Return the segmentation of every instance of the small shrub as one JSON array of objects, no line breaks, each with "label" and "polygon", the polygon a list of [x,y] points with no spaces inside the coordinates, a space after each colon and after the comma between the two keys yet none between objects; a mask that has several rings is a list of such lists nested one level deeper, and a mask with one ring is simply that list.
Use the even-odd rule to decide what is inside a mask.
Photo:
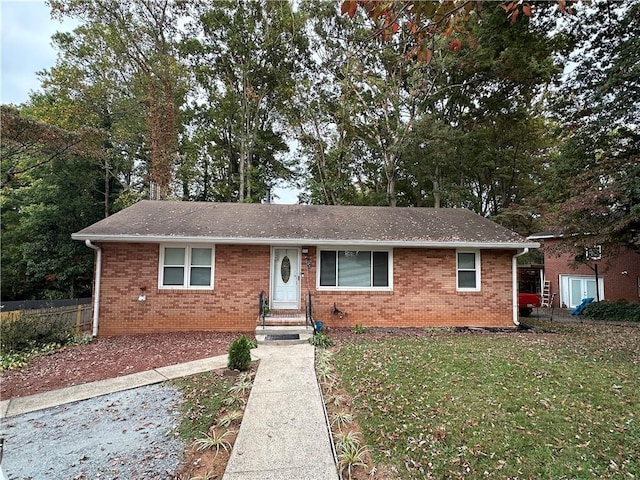
[{"label": "small shrub", "polygon": [[0,355],[0,371],[16,369],[21,367],[27,365],[30,357],[27,353],[4,353]]},{"label": "small shrub", "polygon": [[222,427],[229,427],[233,422],[242,418],[243,412],[239,410],[234,410],[227,413],[221,417],[218,421],[218,425]]},{"label": "small shrub", "polygon": [[356,324],[353,330],[355,334],[365,334],[366,332],[366,328],[363,326],[359,324]]},{"label": "small shrub", "polygon": [[340,432],[334,433],[334,439],[337,451],[344,451],[347,445],[351,444],[357,446],[361,446],[361,440],[359,434],[352,430],[344,433]]},{"label": "small shrub", "polygon": [[228,369],[244,371],[248,370],[251,362],[251,341],[243,335],[232,342],[229,348],[228,355]]},{"label": "small shrub", "polygon": [[205,474],[190,478],[189,480],[213,480],[217,478],[217,474],[216,476],[213,472],[207,472]]},{"label": "small shrub", "polygon": [[36,356],[44,356],[53,354],[63,346],[58,343],[50,343],[36,347],[35,347],[28,351],[12,353],[0,353],[0,371],[16,369],[26,365]]},{"label": "small shrub", "polygon": [[350,399],[349,395],[342,393],[336,393],[328,396],[327,399],[326,404],[332,404],[337,407],[338,407],[343,404],[347,405],[350,403]]},{"label": "small shrub", "polygon": [[219,435],[215,430],[211,429],[209,433],[202,437],[195,440],[194,443],[198,451],[202,451],[210,449],[215,449],[217,455],[222,447],[227,453],[231,450],[232,446],[228,440],[224,440],[226,436],[236,433],[233,431],[226,431]]},{"label": "small shrub", "polygon": [[331,364],[324,364],[316,366],[316,373],[318,377],[323,382],[331,385],[335,383],[338,379],[334,368]]},{"label": "small shrub", "polygon": [[246,400],[241,396],[237,395],[232,395],[223,399],[222,404],[227,407],[239,406],[242,407],[246,404]]},{"label": "small shrub", "polygon": [[51,344],[66,345],[75,334],[75,321],[71,318],[55,312],[42,314],[38,313],[21,312],[16,316],[2,321],[2,334],[0,338],[0,353],[12,353],[27,352],[35,348]]},{"label": "small shrub", "polygon": [[366,462],[368,451],[366,447],[360,446],[355,443],[349,442],[337,447],[338,467],[341,478],[344,478],[345,471],[347,480],[352,478],[352,471],[354,467],[360,467],[367,468],[367,464]]},{"label": "small shrub", "polygon": [[629,303],[621,301],[612,302],[606,301],[599,302],[588,303],[583,313],[584,317],[596,320],[615,321],[625,321],[640,322],[640,303]]},{"label": "small shrub", "polygon": [[332,364],[333,354],[331,351],[324,349],[317,349],[315,358],[316,362],[316,365],[319,369]]},{"label": "small shrub", "polygon": [[332,414],[331,424],[336,426],[340,430],[344,427],[353,423],[354,419],[352,414],[346,410],[342,409],[338,410]]},{"label": "small shrub", "polygon": [[68,340],[68,345],[86,345],[92,342],[94,338],[93,336],[84,334],[78,334],[76,333],[70,337],[69,342]]},{"label": "small shrub", "polygon": [[318,333],[310,337],[309,342],[316,347],[321,348],[327,348],[333,346],[334,344],[333,340],[329,336],[324,333]]},{"label": "small shrub", "polygon": [[252,384],[252,376],[244,374],[239,376],[237,380],[231,388],[229,388],[228,393],[235,395],[243,395],[247,393],[251,390]]}]

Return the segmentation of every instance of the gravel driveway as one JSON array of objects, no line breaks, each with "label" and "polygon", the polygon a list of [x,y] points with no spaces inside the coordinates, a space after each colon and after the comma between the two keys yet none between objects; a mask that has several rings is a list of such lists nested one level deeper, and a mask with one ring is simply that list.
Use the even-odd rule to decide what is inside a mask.
[{"label": "gravel driveway", "polygon": [[179,405],[182,400],[181,393],[172,387],[157,385],[151,385],[4,419],[2,426],[2,435],[5,439],[2,467],[8,480],[43,479],[67,480],[110,479],[170,479],[175,477],[185,444],[177,437],[177,426],[179,422]]}]

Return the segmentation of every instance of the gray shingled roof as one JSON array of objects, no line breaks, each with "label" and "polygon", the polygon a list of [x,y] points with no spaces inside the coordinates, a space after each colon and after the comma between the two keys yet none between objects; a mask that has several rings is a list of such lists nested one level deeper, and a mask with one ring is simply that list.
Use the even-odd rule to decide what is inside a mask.
[{"label": "gray shingled roof", "polygon": [[339,245],[434,246],[455,247],[464,246],[518,248],[539,246],[515,233],[466,209],[400,208],[352,206],[324,206],[160,201],[142,201],[72,235],[77,240],[133,242],[209,242],[214,243]]}]

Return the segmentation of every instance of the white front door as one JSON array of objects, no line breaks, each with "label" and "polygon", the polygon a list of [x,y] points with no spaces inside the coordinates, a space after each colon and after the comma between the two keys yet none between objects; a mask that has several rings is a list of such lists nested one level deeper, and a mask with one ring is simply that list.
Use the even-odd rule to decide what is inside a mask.
[{"label": "white front door", "polygon": [[272,263],[272,288],[271,309],[298,309],[300,300],[299,249],[295,248],[273,248]]}]

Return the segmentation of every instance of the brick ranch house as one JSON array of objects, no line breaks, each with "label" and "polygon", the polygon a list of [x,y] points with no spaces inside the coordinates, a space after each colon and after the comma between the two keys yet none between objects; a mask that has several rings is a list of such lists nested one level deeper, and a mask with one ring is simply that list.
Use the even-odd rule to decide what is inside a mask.
[{"label": "brick ranch house", "polygon": [[516,256],[540,245],[466,209],[447,209],[148,201],[142,201],[71,235],[96,250],[94,289],[94,335],[113,335],[181,331],[254,331],[258,319],[260,291],[265,291],[272,315],[304,313],[306,293],[311,292],[314,318],[328,326],[352,327],[356,325],[388,327],[466,326],[513,327],[518,324]]},{"label": "brick ranch house", "polygon": [[553,296],[552,307],[575,308],[583,298],[589,297],[596,298],[596,276],[593,267],[597,262],[598,268],[598,277],[597,281],[599,300],[621,301],[640,302],[640,253],[627,247],[622,247],[614,252],[602,251],[597,245],[591,253],[595,258],[590,260],[585,264],[576,262],[576,254],[581,252],[568,252],[560,248],[558,243],[562,241],[562,236],[551,233],[540,233],[529,236],[529,240],[543,242],[544,258],[544,280],[549,282],[550,292]]}]

